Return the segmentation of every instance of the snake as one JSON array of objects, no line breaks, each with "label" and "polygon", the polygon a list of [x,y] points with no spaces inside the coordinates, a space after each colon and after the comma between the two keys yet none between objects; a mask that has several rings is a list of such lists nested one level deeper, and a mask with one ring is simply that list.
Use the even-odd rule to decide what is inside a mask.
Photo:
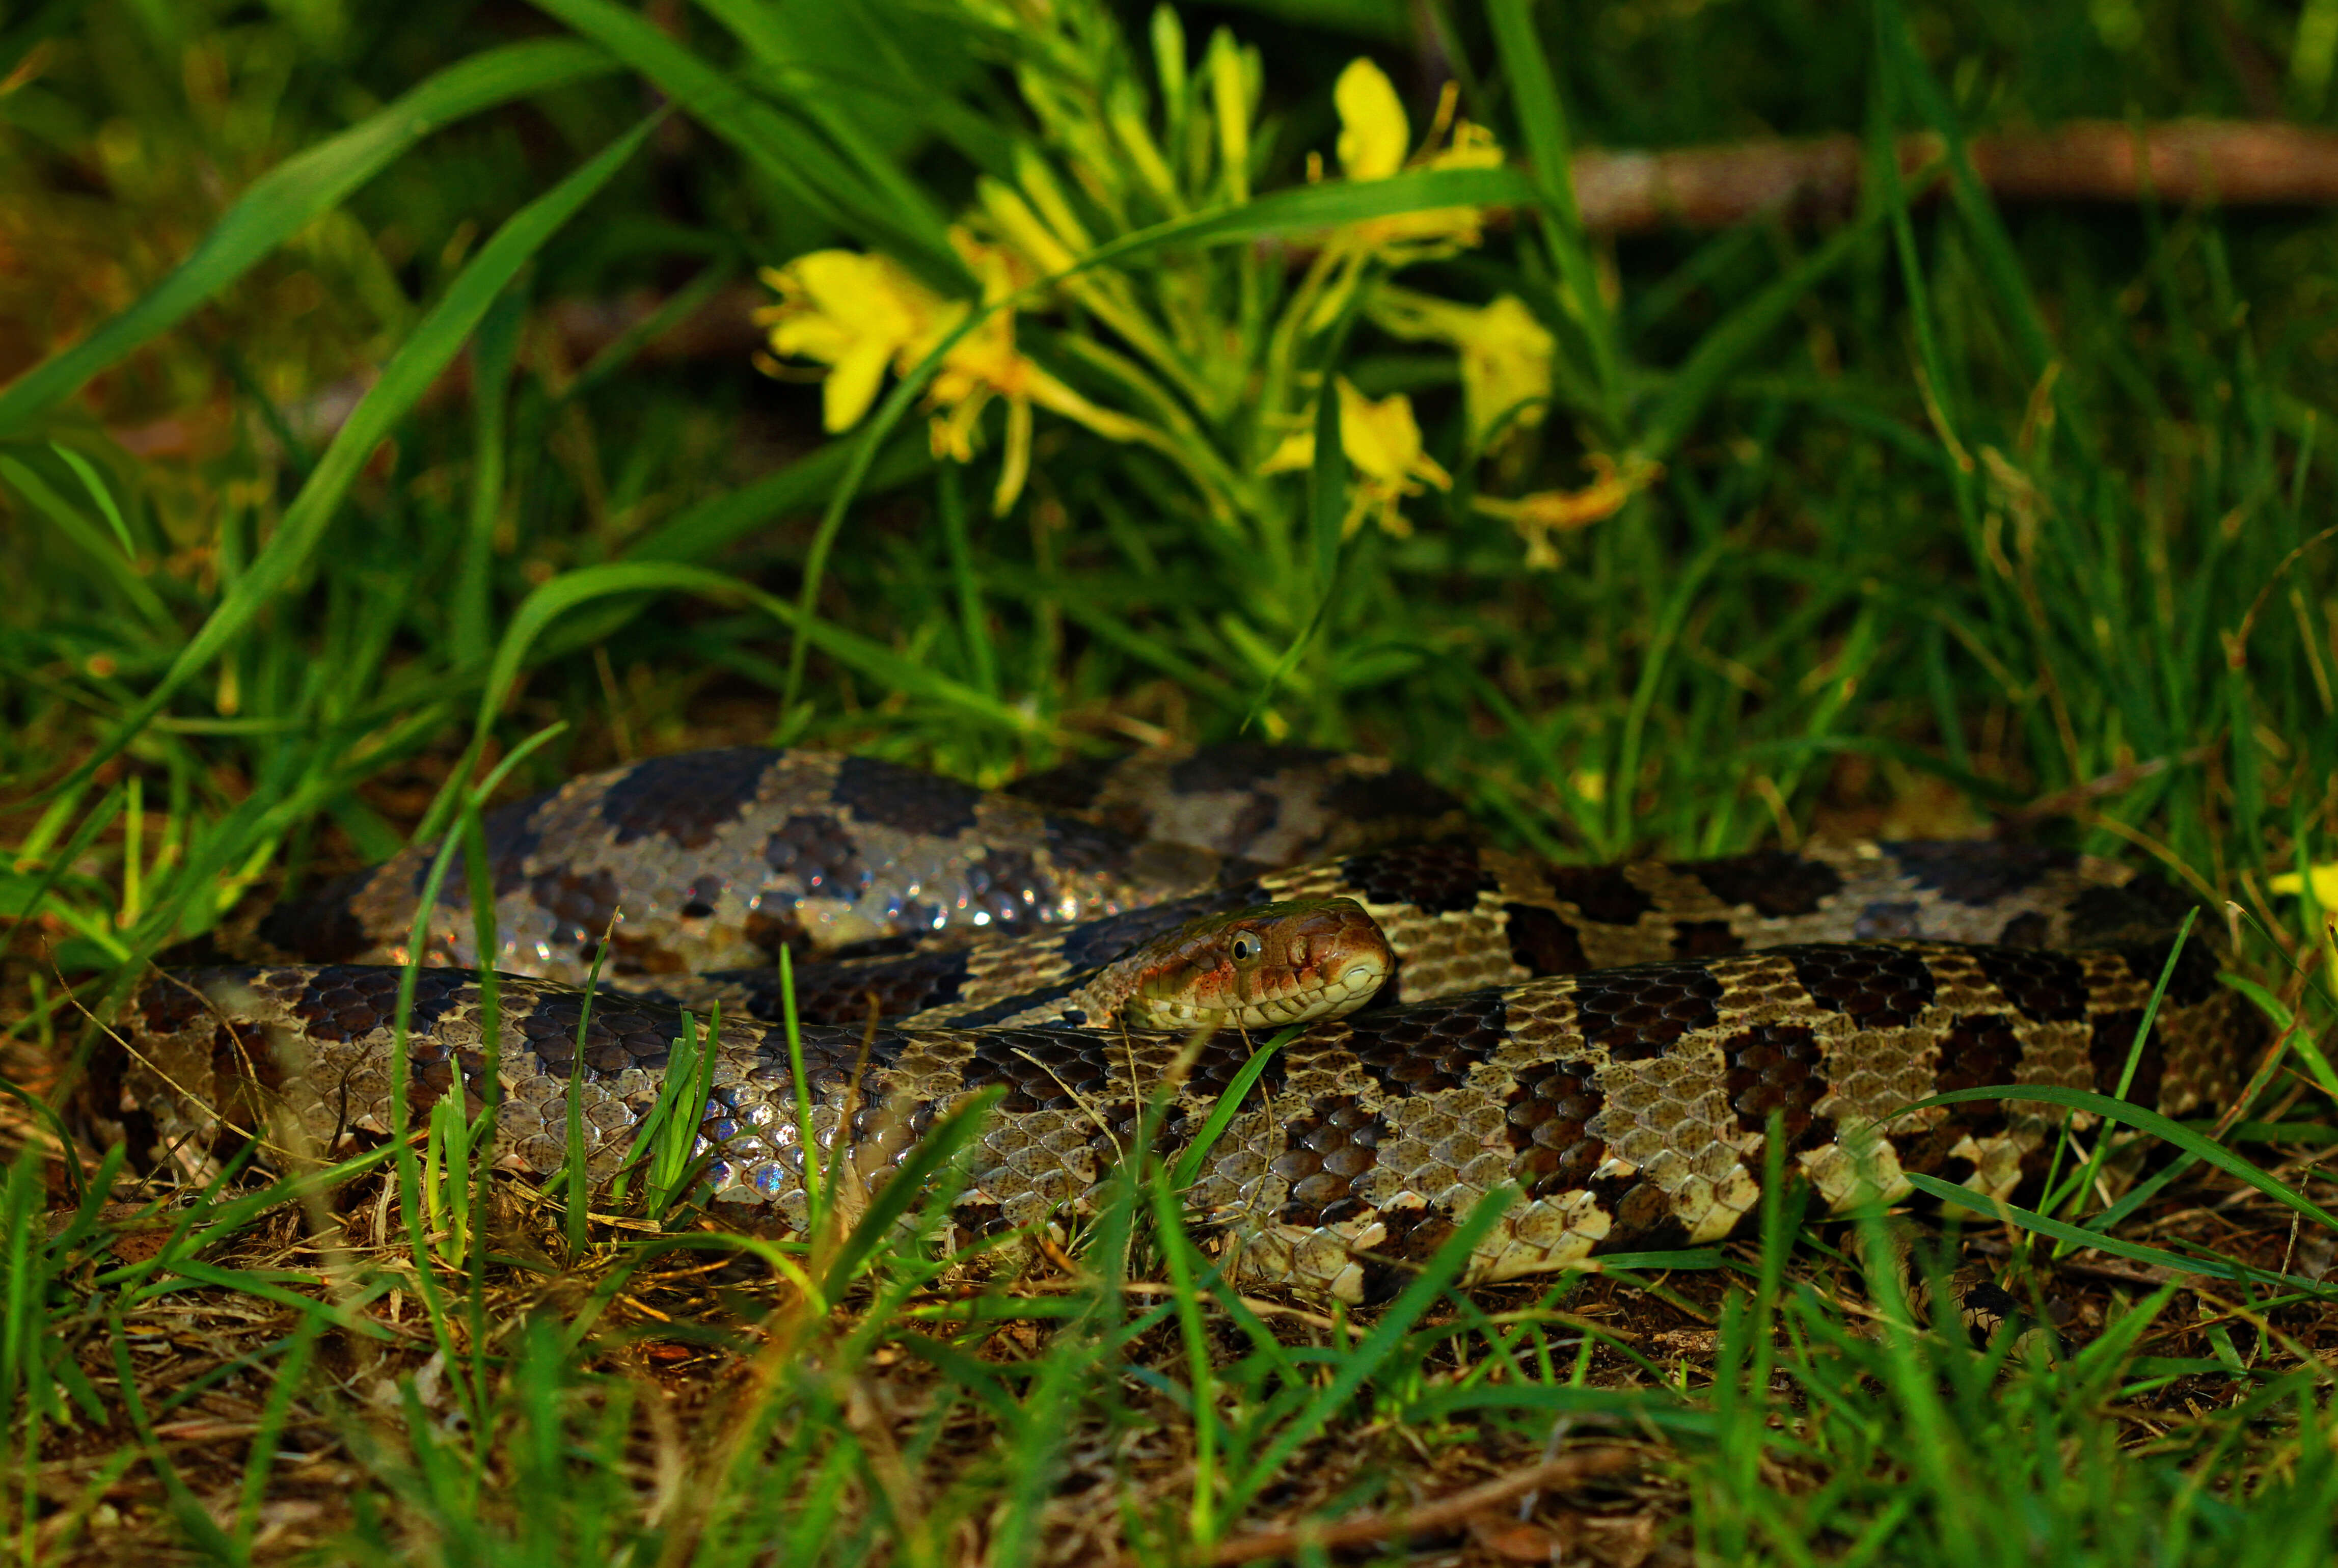
[{"label": "snake", "polygon": [[[686,1038],[704,1041],[697,1145],[710,1210],[797,1232],[811,1222],[805,1164],[838,1174],[831,1201],[863,1209],[930,1129],[978,1095],[991,1097],[939,1221],[945,1244],[1081,1221],[1125,1165],[1196,1152],[1183,1202],[1237,1277],[1353,1301],[1379,1298],[1413,1275],[1498,1190],[1509,1201],[1474,1238],[1459,1277],[1483,1283],[1568,1268],[1601,1253],[1715,1244],[1748,1222],[1773,1163],[1832,1210],[1908,1194],[1920,1173],[2002,1199],[2039,1170],[2063,1113],[2028,1099],[1910,1106],[1953,1090],[2012,1084],[2097,1090],[2177,1116],[2231,1100],[2259,1024],[2219,978],[2213,943],[2168,940],[2190,899],[2150,874],[2050,845],[1999,840],[1822,843],[1703,860],[1566,865],[1478,843],[1452,796],[1380,760],[1249,744],[1083,764],[990,792],[879,759],[760,747],[676,754],[583,777],[485,817],[481,875],[428,844],[280,904],[259,925],[250,962],[155,973],[119,1019],[118,1110],[154,1159],[207,1159],[240,1139],[316,1158],[395,1132],[392,1072],[402,1064],[410,1127],[445,1096],[492,1119],[498,1163],[539,1177],[565,1163],[573,1096],[593,1172],[620,1169]],[[1191,1011],[1241,956],[1269,953],[1333,989],[1333,1001],[1271,1043],[1276,1011]],[[1162,1011],[1131,1008],[1145,973],[1172,972]],[[412,984],[402,1051],[393,1045],[401,981]],[[492,890],[486,942],[468,888]]]}]

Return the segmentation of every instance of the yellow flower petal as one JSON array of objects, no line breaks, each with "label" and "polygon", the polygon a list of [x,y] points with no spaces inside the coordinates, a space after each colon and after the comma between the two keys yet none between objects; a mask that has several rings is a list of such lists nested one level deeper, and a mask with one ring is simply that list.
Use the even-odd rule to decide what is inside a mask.
[{"label": "yellow flower petal", "polygon": [[[830,365],[823,390],[823,423],[831,433],[850,428],[868,413],[889,370],[906,376],[966,321],[973,303],[941,297],[884,255],[830,250],[812,252],[760,275],[779,295],[778,303],[755,312],[774,353]],[[1029,476],[1036,403],[1116,441],[1146,439],[1149,427],[1086,399],[1018,352],[1013,311],[1003,306],[1036,278],[1032,257],[954,226],[951,243],[980,281],[987,314],[943,354],[924,399],[933,455],[960,462],[972,461],[982,412],[994,397],[1007,402],[1006,449],[994,501],[1002,512],[1019,497]],[[1010,218],[1037,220],[1017,198],[1003,206]]]},{"label": "yellow flower petal", "polygon": [[1633,454],[1621,468],[1607,454],[1592,453],[1585,459],[1596,474],[1594,484],[1578,490],[1547,490],[1515,498],[1479,497],[1474,502],[1476,510],[1510,521],[1527,545],[1529,568],[1555,567],[1559,558],[1550,538],[1552,533],[1583,528],[1615,515],[1635,494],[1663,475],[1663,466]]},{"label": "yellow flower petal", "polygon": [[[850,429],[865,415],[877,395],[892,352],[891,345],[871,339],[849,348],[831,360],[833,366],[822,387],[824,429],[831,434]],[[774,348],[782,353],[793,351],[781,345],[774,333]]]},{"label": "yellow flower petal", "polygon": [[1338,381],[1342,449],[1360,472],[1368,477],[1386,479],[1401,478],[1420,448],[1419,431],[1408,399],[1400,394],[1377,403],[1366,398],[1344,377]]},{"label": "yellow flower petal", "polygon": [[1024,382],[1029,401],[1079,422],[1096,433],[1117,442],[1139,439],[1146,429],[1140,421],[1100,406],[1046,372],[1026,361],[1028,370]]},{"label": "yellow flower petal", "polygon": [[1350,180],[1363,181],[1387,178],[1403,166],[1410,137],[1409,123],[1399,96],[1384,73],[1368,58],[1359,57],[1345,68],[1335,85],[1334,103],[1342,128],[1336,147],[1341,168]]},{"label": "yellow flower petal", "polygon": [[1517,410],[1509,429],[1526,429],[1542,422],[1551,393],[1556,340],[1531,311],[1514,296],[1505,294],[1469,318],[1459,342],[1466,415],[1473,443],[1482,443],[1498,424]]},{"label": "yellow flower petal", "polygon": [[810,252],[777,270],[765,269],[762,277],[780,295],[779,303],[756,313],[775,354],[827,363],[833,368],[823,390],[823,424],[832,432],[848,429],[867,413],[890,362],[917,358],[938,335],[937,321],[953,320],[948,304],[886,257],[835,250]]},{"label": "yellow flower petal", "polygon": [[1006,450],[993,500],[993,515],[1003,517],[1009,511],[1024,488],[1029,470],[1033,432],[1032,407],[1028,399],[1018,399],[1009,401]]},{"label": "yellow flower petal", "polygon": [[1475,168],[1500,167],[1506,156],[1491,130],[1464,119],[1456,123],[1448,148],[1427,160],[1431,169]]},{"label": "yellow flower petal", "polygon": [[1376,401],[1367,399],[1345,378],[1339,380],[1342,449],[1359,472],[1371,479],[1400,486],[1414,478],[1423,479],[1441,488],[1449,487],[1450,478],[1424,450],[1410,398],[1401,393]]},{"label": "yellow flower petal", "polygon": [[[1315,441],[1311,430],[1286,436],[1273,452],[1259,468],[1258,473],[1265,475],[1311,468],[1314,461]],[[1342,447],[1347,446],[1343,438]]]},{"label": "yellow flower petal", "polygon": [[[2338,911],[2338,862],[2312,866],[2310,872],[2315,901],[2325,910]],[[2292,872],[2274,876],[2268,883],[2271,892],[2281,895],[2299,896],[2304,892],[2305,883],[2299,873]]]}]

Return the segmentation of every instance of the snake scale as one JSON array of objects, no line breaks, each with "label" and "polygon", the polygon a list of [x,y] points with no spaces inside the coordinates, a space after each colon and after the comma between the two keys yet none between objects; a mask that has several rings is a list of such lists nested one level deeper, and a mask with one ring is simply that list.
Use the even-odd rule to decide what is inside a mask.
[{"label": "snake scale", "polygon": [[[863,1198],[936,1119],[987,1087],[1004,1094],[977,1139],[951,1224],[972,1236],[1078,1214],[1139,1133],[1141,1103],[1168,1092],[1160,1152],[1188,1144],[1256,1043],[1232,1029],[1201,1040],[1085,1026],[1080,977],[1115,953],[1199,915],[1293,898],[1352,897],[1384,930],[1396,970],[1372,1007],[1305,1028],[1275,1055],[1203,1164],[1187,1202],[1233,1247],[1238,1274],[1353,1299],[1377,1296],[1438,1247],[1483,1193],[1512,1182],[1524,1193],[1475,1249],[1467,1277],[1484,1281],[1562,1267],[1598,1249],[1705,1243],[1727,1235],[1757,1206],[1766,1127],[1776,1118],[1790,1168],[1833,1207],[1914,1170],[2008,1195],[2052,1130],[2040,1106],[2008,1101],[1930,1109],[1863,1132],[1907,1103],[1946,1090],[2011,1082],[2115,1090],[2185,900],[2160,882],[2061,850],[1991,842],[1826,846],[1689,863],[1557,866],[1466,843],[1454,803],[1423,781],[1372,762],[1243,745],[1076,768],[996,794],[870,759],[744,749],[678,754],[581,779],[486,819],[502,984],[497,1152],[506,1167],[543,1174],[561,1163],[572,1077],[596,1170],[621,1164],[683,1026],[674,1003],[725,1002],[701,1136],[713,1201],[801,1226],[807,1213],[793,1080],[770,972],[779,947],[840,955],[804,968],[802,1041],[818,1148],[842,1144]],[[278,909],[260,928],[273,962],[158,975],[128,1008],[121,1106],[157,1150],[211,1149],[245,1128],[317,1153],[389,1129],[390,1014],[429,852],[413,852]],[[2175,1115],[2231,1096],[2252,1025],[2199,942],[2180,956],[2129,1095]],[[408,1037],[412,1114],[457,1089],[478,1109],[486,1062],[469,906],[446,893],[429,918]],[[623,991],[593,997],[579,1069],[580,981],[597,955]]]}]

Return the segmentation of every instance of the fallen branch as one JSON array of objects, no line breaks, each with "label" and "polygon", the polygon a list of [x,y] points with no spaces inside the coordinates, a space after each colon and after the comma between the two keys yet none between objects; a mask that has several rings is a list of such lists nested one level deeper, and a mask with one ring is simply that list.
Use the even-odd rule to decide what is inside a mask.
[{"label": "fallen branch", "polygon": [[[2319,205],[2338,203],[2338,135],[2279,123],[2201,120],[2143,126],[2078,121],[2042,133],[1974,137],[1966,149],[1980,183],[1999,200],[2021,202],[2134,202],[2148,195],[2171,205]],[[1649,153],[1589,151],[1576,155],[1571,167],[1583,225],[1593,232],[1622,235],[1720,229],[1766,218],[1805,222],[1840,219],[1856,210],[1864,188],[1868,155],[1860,138],[1844,134],[1808,140],[1774,140]],[[536,322],[542,357],[567,370],[577,367],[651,321],[668,297],[637,290],[618,298],[562,300],[546,306]],[[640,349],[649,361],[748,356],[761,340],[749,315],[771,298],[759,284],[726,285]],[[372,380],[371,371],[343,379],[286,411],[290,428],[306,440],[329,439]],[[175,419],[113,434],[129,449],[145,456],[172,455],[191,439]],[[1901,173],[1911,178],[1940,165],[1946,148],[1939,136],[1915,133],[1900,139],[1895,151]],[[421,407],[442,405],[468,394],[468,357],[456,360],[425,395]]]},{"label": "fallen branch", "polygon": [[[2188,121],[2143,127],[2104,122],[2077,122],[2038,133],[1974,137],[1967,153],[1981,184],[1998,199],[2013,202],[2131,202],[2150,195],[2169,204],[2315,205],[2338,202],[2338,134],[2263,122]],[[1803,220],[1841,217],[1855,209],[1862,192],[1867,159],[1861,139],[1847,134],[1813,140],[1758,142],[1650,153],[1586,152],[1573,161],[1577,199],[1586,228],[1606,233],[1643,233],[1668,228],[1717,229],[1771,215]],[[1895,150],[1902,174],[1912,174],[1940,162],[1946,149],[1937,135],[1902,136]]]}]

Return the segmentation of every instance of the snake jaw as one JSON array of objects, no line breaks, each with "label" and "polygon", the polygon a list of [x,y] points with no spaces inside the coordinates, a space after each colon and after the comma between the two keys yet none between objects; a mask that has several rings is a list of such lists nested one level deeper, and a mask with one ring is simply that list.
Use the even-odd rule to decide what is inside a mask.
[{"label": "snake jaw", "polygon": [[1356,900],[1339,898],[1272,903],[1196,921],[1139,949],[1114,967],[1125,972],[1125,997],[1119,1002],[1119,1020],[1128,1027],[1171,1030],[1212,1026],[1267,1028],[1344,1016],[1372,1000],[1394,969],[1394,957],[1384,934]]}]

